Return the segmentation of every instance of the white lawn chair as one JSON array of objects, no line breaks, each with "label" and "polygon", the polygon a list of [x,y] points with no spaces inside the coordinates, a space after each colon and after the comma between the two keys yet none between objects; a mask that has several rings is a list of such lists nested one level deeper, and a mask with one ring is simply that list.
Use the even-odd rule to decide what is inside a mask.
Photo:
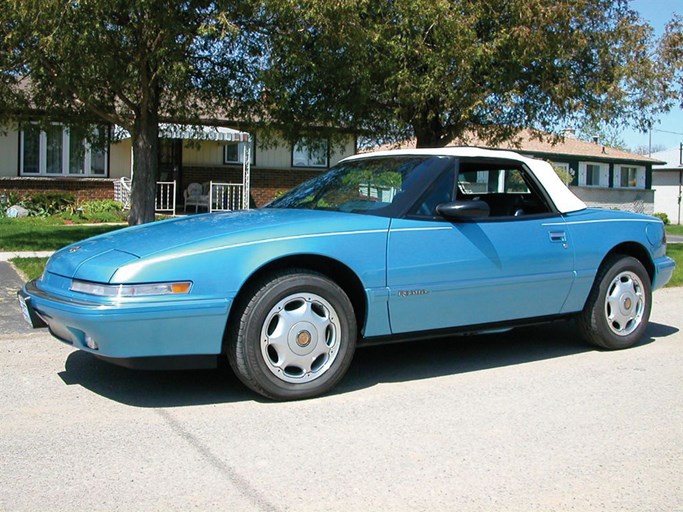
[{"label": "white lawn chair", "polygon": [[208,210],[209,206],[209,195],[204,193],[204,187],[198,183],[194,182],[189,184],[187,188],[184,192],[184,210],[186,213],[188,204],[189,206],[195,205],[195,212],[198,212],[198,208],[202,207]]}]

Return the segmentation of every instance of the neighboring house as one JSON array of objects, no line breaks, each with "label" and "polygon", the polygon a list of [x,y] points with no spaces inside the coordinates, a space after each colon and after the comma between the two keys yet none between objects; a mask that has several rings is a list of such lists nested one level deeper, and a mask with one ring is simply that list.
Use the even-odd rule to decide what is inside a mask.
[{"label": "neighboring house", "polygon": [[653,172],[652,187],[655,192],[655,211],[665,213],[668,217],[671,223],[681,225],[681,201],[683,185],[683,142],[679,148],[653,153],[652,157],[667,163],[653,166]]},{"label": "neighboring house", "polygon": [[[326,140],[310,138],[301,140],[293,146],[282,142],[260,147],[258,130],[250,134],[250,142],[243,142],[243,138],[234,139],[226,134],[239,132],[225,128],[201,127],[193,132],[173,129],[176,125],[167,125],[161,129],[158,181],[175,181],[178,204],[182,204],[184,191],[190,183],[204,183],[212,181],[238,183],[243,182],[243,145],[251,144],[250,181],[250,203],[256,206],[262,205],[280,193],[326,170],[342,158],[354,154],[356,150],[356,138],[350,135],[340,149],[336,143],[333,149]],[[62,125],[55,123],[45,130],[31,124],[25,124],[16,129],[0,129],[0,195],[13,191],[24,193],[59,190],[73,192],[79,200],[102,198],[114,198],[116,183],[132,175],[132,147],[130,138],[121,130],[116,130],[116,142],[106,142],[96,149],[85,144],[83,133],[73,133]],[[102,136],[115,130],[99,129]]]},{"label": "neighboring house", "polygon": [[[596,138],[593,143],[579,140],[569,131],[565,133],[563,140],[556,143],[536,140],[526,131],[520,135],[518,152],[547,160],[570,173],[573,178],[569,184],[572,191],[588,205],[651,214],[655,212],[652,185],[652,173],[653,165],[663,163],[659,160],[603,145]],[[514,144],[505,144],[497,147],[514,149]]]},{"label": "neighboring house", "polygon": [[[497,149],[509,149],[522,154],[549,161],[557,167],[567,171],[572,178],[568,185],[573,192],[588,205],[650,214],[654,213],[654,192],[652,188],[652,165],[664,163],[662,161],[603,145],[596,141],[592,143],[576,139],[570,130],[565,133],[563,139],[555,143],[534,138],[529,130],[522,130],[514,140],[494,146],[488,145],[468,136],[462,141],[454,141],[452,145],[467,145]],[[414,142],[400,147],[414,147]]]}]

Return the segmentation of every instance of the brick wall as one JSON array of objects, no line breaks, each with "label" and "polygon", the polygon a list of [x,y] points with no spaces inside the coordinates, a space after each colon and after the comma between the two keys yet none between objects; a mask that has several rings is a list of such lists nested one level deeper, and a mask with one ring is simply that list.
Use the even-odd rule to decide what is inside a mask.
[{"label": "brick wall", "polygon": [[[0,178],[0,194],[12,191],[22,195],[29,195],[36,193],[59,191],[71,192],[80,201],[99,199],[114,199],[114,184],[116,180],[110,179],[82,178],[14,178]],[[251,168],[251,207],[257,207],[262,206],[278,195],[305,181],[320,175],[325,170],[311,169],[265,169]],[[180,194],[192,182],[202,183],[212,181],[230,183],[242,183],[242,171],[241,167],[184,167],[182,183],[178,184]]]},{"label": "brick wall", "polygon": [[[279,194],[284,192],[303,182],[320,175],[326,170],[310,169],[266,169],[252,168],[251,173],[250,186],[251,206],[261,207]],[[202,183],[212,181],[231,183],[242,183],[242,167],[183,167],[183,181],[180,187],[182,191],[192,182]]]},{"label": "brick wall", "polygon": [[42,178],[8,178],[4,177],[0,179],[0,194],[5,194],[9,192],[14,192],[22,196],[28,196],[34,193],[57,192],[70,192],[76,197],[77,201],[81,201],[103,199],[114,199],[114,180],[110,179],[97,179],[89,178],[78,179],[74,178],[68,179]]}]

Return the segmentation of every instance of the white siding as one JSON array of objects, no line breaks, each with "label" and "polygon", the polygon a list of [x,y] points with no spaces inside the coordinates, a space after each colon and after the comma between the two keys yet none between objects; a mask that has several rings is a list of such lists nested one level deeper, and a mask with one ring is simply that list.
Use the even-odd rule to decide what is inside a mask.
[{"label": "white siding", "polygon": [[653,173],[653,180],[652,187],[655,192],[654,203],[654,211],[658,213],[666,213],[671,223],[676,224],[683,221],[683,219],[679,219],[679,206],[678,202],[679,192],[679,173],[683,171],[655,171]]},{"label": "white siding", "polygon": [[17,131],[5,128],[0,125],[0,177],[17,177],[18,167],[19,137]]},{"label": "white siding", "polygon": [[110,151],[109,156],[110,160],[109,173],[110,178],[117,179],[123,177],[131,177],[131,149],[132,145],[130,139],[125,139],[121,141],[110,145]]}]

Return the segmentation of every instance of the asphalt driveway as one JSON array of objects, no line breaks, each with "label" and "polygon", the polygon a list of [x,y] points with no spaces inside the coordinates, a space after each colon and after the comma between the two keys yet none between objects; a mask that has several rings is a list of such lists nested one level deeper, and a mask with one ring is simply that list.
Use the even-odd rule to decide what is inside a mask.
[{"label": "asphalt driveway", "polygon": [[304,510],[607,511],[683,511],[683,288],[656,291],[652,323],[643,344],[621,352],[599,352],[581,343],[571,322],[528,328],[497,336],[475,336],[360,349],[348,374],[332,395],[295,403],[268,403],[244,389],[228,371],[140,372],[109,365],[24,326],[13,294],[20,280],[0,262],[0,355],[0,510]]}]

